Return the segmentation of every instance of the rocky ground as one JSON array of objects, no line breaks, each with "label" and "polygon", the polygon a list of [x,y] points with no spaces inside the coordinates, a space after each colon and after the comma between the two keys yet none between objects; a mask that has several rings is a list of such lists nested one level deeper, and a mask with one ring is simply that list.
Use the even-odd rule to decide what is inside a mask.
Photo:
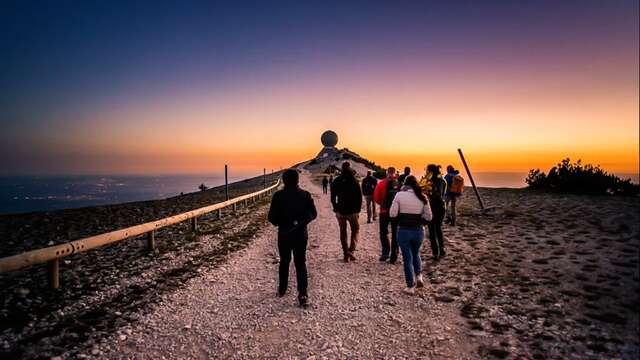
[{"label": "rocky ground", "polygon": [[[112,358],[526,358],[638,358],[640,346],[637,304],[640,296],[639,267],[640,199],[557,195],[505,189],[482,189],[485,202],[495,208],[483,214],[475,210],[475,200],[469,188],[463,197],[458,227],[444,227],[448,256],[437,262],[430,261],[428,245],[423,247],[428,285],[413,297],[400,293],[403,286],[402,266],[378,262],[379,246],[377,223],[367,224],[361,215],[362,234],[356,263],[342,263],[336,222],[326,196],[306,173],[302,185],[314,193],[320,217],[310,225],[309,259],[311,307],[305,310],[296,306],[293,271],[289,294],[283,299],[275,297],[277,261],[274,229],[264,223],[266,206],[248,209],[248,215],[211,235],[192,237],[177,233],[172,239],[184,252],[164,252],[180,260],[164,259],[160,256],[129,258],[135,264],[158,263],[152,270],[127,269],[128,276],[105,270],[95,281],[107,281],[105,297],[84,311],[83,304],[93,304],[90,290],[71,301],[35,333],[27,328],[26,335],[16,338],[14,329],[1,335],[10,355]],[[32,293],[14,295],[34,302]],[[41,303],[49,300],[38,295]]]},{"label": "rocky ground", "polygon": [[[267,199],[246,208],[240,207],[237,216],[226,210],[221,221],[214,215],[199,218],[199,233],[193,234],[186,223],[159,230],[156,237],[157,251],[152,253],[147,250],[144,237],[126,240],[100,249],[64,258],[60,263],[61,289],[51,290],[47,287],[45,266],[36,266],[19,271],[0,275],[0,358],[46,358],[63,352],[74,354],[76,349],[85,347],[130,321],[129,315],[142,313],[163,294],[181,287],[183,282],[207,268],[224,262],[227,255],[249,243],[256,231],[264,225],[264,215],[262,211]],[[224,200],[224,188],[216,188],[211,190],[163,200],[33,214],[0,216],[2,240],[11,239],[15,244],[22,234],[26,243],[36,248],[63,242],[66,233],[71,232],[72,236],[66,241],[164,217]],[[262,176],[230,185],[230,195],[234,196],[262,189]],[[18,252],[2,246],[3,253]],[[28,250],[27,246],[23,244],[17,248]]]},{"label": "rocky ground", "polygon": [[[156,200],[136,202],[44,212],[36,212],[24,214],[16,214],[0,215],[0,238],[2,242],[0,249],[0,257],[9,256],[33,249],[54,245],[151,221],[174,215],[222,201],[225,199],[224,186],[218,186],[205,191],[194,192],[161,200]],[[229,194],[230,198],[263,189],[264,179],[269,183],[275,182],[279,176],[280,171],[272,174],[268,174],[265,179],[260,176],[229,184]]]}]

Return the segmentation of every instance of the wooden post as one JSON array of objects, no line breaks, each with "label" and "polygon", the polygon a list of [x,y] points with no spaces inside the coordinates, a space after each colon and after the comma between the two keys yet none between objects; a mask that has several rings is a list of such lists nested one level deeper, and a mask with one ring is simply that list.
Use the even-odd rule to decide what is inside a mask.
[{"label": "wooden post", "polygon": [[233,206],[233,213],[235,214],[237,211],[237,203],[234,203]]},{"label": "wooden post", "polygon": [[48,262],[48,277],[50,288],[55,289],[59,288],[59,259],[53,259]]},{"label": "wooden post", "polygon": [[465,168],[467,174],[470,180],[481,209],[484,210],[485,208],[483,202],[475,184],[475,183],[469,168],[467,164],[461,149],[458,149],[458,152]]},{"label": "wooden post", "polygon": [[228,183],[228,167],[226,163],[225,165],[225,200],[229,200]]},{"label": "wooden post", "polygon": [[263,188],[266,188],[267,187],[266,183],[267,185],[266,176],[266,168],[263,168]]},{"label": "wooden post", "polygon": [[217,212],[217,218],[220,219],[222,218],[222,209],[218,209]]},{"label": "wooden post", "polygon": [[193,217],[191,220],[191,231],[193,232],[197,232],[198,230],[197,217]]},{"label": "wooden post", "polygon": [[155,235],[155,231],[153,230],[147,233],[147,246],[148,250],[153,251],[156,249]]}]

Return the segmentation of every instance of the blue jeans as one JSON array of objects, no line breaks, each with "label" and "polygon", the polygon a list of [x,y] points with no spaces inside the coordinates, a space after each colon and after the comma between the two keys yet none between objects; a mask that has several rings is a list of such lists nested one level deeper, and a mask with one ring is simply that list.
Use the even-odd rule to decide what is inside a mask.
[{"label": "blue jeans", "polygon": [[407,287],[414,287],[414,273],[417,277],[421,272],[422,265],[421,264],[420,251],[424,238],[424,231],[423,227],[417,228],[411,228],[399,227],[397,231],[397,240],[402,253],[405,276]]}]

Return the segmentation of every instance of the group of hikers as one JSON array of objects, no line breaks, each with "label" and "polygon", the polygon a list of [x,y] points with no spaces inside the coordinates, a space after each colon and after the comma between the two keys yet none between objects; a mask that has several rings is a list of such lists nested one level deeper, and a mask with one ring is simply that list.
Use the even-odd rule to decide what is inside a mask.
[{"label": "group of hikers", "polygon": [[[456,206],[464,188],[464,180],[453,166],[449,165],[446,174],[442,177],[440,165],[430,164],[426,167],[426,173],[418,180],[411,172],[410,167],[405,167],[403,173],[398,175],[394,167],[388,167],[385,178],[378,180],[369,170],[360,184],[356,177],[356,173],[349,162],[344,161],[339,176],[322,179],[323,194],[330,193],[330,200],[338,222],[344,262],[352,262],[357,260],[354,253],[357,248],[360,228],[359,217],[364,199],[368,224],[378,220],[381,246],[380,261],[395,264],[398,259],[398,252],[402,254],[406,284],[405,293],[412,294],[424,284],[420,251],[425,236],[423,228],[427,225],[432,254],[432,258],[435,262],[446,255],[442,227],[444,222],[456,226]],[[278,248],[280,256],[278,296],[283,297],[287,291],[289,270],[292,254],[296,271],[299,304],[306,307],[308,302],[306,261],[307,225],[318,216],[311,194],[299,187],[299,175],[296,169],[287,169],[282,176],[284,188],[274,194],[268,217],[269,221],[278,228]]]}]

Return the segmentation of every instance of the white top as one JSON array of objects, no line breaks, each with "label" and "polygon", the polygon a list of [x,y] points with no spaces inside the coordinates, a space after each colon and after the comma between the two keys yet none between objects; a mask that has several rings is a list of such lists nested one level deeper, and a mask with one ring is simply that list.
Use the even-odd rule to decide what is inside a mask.
[{"label": "white top", "polygon": [[424,219],[428,221],[432,220],[432,214],[429,203],[424,203],[419,199],[416,196],[413,189],[404,189],[396,194],[392,203],[389,213],[390,217],[397,217],[399,213],[408,214],[421,214]]}]

